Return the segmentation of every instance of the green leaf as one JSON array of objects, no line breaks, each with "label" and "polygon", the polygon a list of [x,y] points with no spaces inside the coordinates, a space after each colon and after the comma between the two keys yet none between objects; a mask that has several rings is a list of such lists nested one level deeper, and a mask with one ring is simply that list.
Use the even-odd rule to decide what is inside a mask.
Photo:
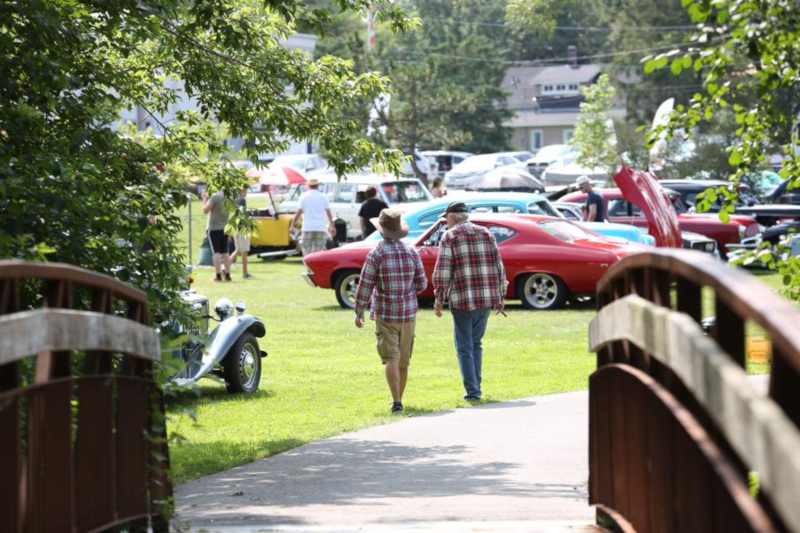
[{"label": "green leaf", "polygon": [[683,59],[681,58],[677,58],[671,61],[670,70],[672,74],[677,75],[682,71],[683,67]]},{"label": "green leaf", "polygon": [[652,59],[651,59],[647,61],[646,62],[644,66],[644,74],[648,74],[654,71],[656,67],[656,61]]},{"label": "green leaf", "polygon": [[723,211],[719,211],[719,217],[722,222],[726,224],[730,221],[730,216],[727,212]]},{"label": "green leaf", "polygon": [[736,167],[742,162],[742,155],[741,153],[738,149],[734,149],[728,159],[728,161],[731,166]]}]

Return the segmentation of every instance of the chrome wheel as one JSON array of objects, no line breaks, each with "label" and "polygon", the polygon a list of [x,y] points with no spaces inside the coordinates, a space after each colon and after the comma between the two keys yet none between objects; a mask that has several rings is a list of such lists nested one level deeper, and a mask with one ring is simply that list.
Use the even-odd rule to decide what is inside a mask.
[{"label": "chrome wheel", "polygon": [[351,309],[355,307],[356,292],[359,280],[360,272],[356,271],[349,271],[340,275],[336,284],[336,292],[337,300],[341,307]]},{"label": "chrome wheel", "polygon": [[543,273],[535,273],[526,277],[521,285],[519,297],[526,308],[542,310],[554,309],[560,307],[564,302],[566,298],[566,288],[560,279],[549,274]]},{"label": "chrome wheel", "polygon": [[254,353],[254,348],[251,344],[247,343],[243,347],[239,356],[240,360],[239,369],[240,367],[240,379],[244,388],[248,389],[252,388],[256,379],[257,372],[260,361],[258,354]]}]

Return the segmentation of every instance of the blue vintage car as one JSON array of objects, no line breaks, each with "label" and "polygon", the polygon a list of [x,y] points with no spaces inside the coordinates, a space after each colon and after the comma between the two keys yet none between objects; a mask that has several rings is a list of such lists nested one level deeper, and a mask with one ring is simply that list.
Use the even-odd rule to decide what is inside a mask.
[{"label": "blue vintage car", "polygon": [[[409,226],[409,238],[415,238],[423,233],[442,216],[447,206],[454,201],[465,202],[470,213],[524,213],[565,218],[544,196],[532,193],[495,192],[497,193],[474,193],[454,195],[450,197],[428,202],[416,209],[404,214],[403,218]],[[655,245],[655,239],[634,226],[623,224],[578,222],[590,230],[605,236],[648,245]],[[376,231],[368,239],[378,240],[381,236]]]}]

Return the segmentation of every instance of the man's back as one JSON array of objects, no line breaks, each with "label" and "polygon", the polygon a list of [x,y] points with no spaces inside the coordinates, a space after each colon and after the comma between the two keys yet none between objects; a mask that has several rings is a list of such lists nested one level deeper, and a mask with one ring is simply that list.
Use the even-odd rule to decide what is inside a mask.
[{"label": "man's back", "polygon": [[504,298],[506,285],[504,268],[493,236],[488,229],[468,222],[464,222],[455,226],[446,232],[440,243],[439,255],[433,277],[435,290],[443,292],[443,300],[449,300],[452,308],[463,309],[473,309],[495,306]]},{"label": "man's back", "polygon": [[399,240],[382,240],[367,256],[361,276],[356,302],[357,310],[371,300],[371,316],[390,322],[401,322],[413,319],[418,309],[417,294],[426,288],[427,282],[419,255],[415,250]]},{"label": "man's back", "polygon": [[326,209],[329,208],[329,200],[325,195],[316,189],[311,189],[300,197],[299,203],[299,207],[303,212],[303,224],[302,229],[304,232],[315,231],[326,231],[327,227]]}]

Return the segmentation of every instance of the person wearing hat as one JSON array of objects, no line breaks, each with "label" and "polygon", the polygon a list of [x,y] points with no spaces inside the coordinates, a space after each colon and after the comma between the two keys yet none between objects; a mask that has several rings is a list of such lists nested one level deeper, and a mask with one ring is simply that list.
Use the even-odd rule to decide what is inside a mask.
[{"label": "person wearing hat", "polygon": [[467,206],[462,202],[451,202],[444,213],[448,229],[442,237],[432,279],[435,297],[434,310],[437,317],[441,317],[444,304],[449,303],[454,325],[455,345],[465,393],[464,398],[469,401],[479,401],[482,395],[482,339],[485,333],[490,313],[493,307],[497,313],[502,313],[508,284],[503,263],[493,235],[487,228],[470,223],[468,219]]},{"label": "person wearing hat", "polygon": [[294,228],[299,217],[303,216],[301,240],[300,244],[303,256],[326,249],[326,230],[332,239],[335,238],[335,229],[327,196],[319,191],[320,181],[316,178],[311,178],[306,183],[308,190],[300,196],[298,208],[290,224],[290,228]]},{"label": "person wearing hat", "polygon": [[417,295],[425,289],[428,283],[421,260],[416,250],[400,240],[408,234],[409,229],[398,211],[393,209],[383,209],[377,218],[370,219],[383,239],[367,256],[361,272],[355,298],[355,324],[358,329],[363,327],[365,310],[370,307],[370,318],[375,321],[375,328],[377,352],[385,368],[386,378],[393,400],[389,410],[393,413],[403,413],[402,399],[408,376],[408,371],[414,343],[416,316],[418,309]]},{"label": "person wearing hat", "polygon": [[600,222],[605,221],[603,197],[594,190],[589,177],[584,175],[579,177],[576,181],[579,190],[587,194],[584,214],[585,220],[591,222],[596,221]]}]

